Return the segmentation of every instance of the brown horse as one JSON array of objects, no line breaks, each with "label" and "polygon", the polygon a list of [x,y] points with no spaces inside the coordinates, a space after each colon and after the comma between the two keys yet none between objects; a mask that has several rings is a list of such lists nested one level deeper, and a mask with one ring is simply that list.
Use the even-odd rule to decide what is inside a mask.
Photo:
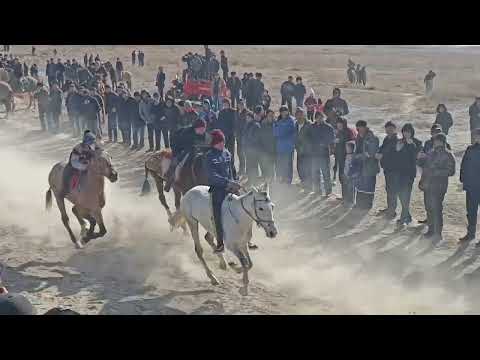
[{"label": "brown horse", "polygon": [[[207,185],[207,176],[202,164],[202,155],[197,153],[194,157],[180,168],[182,169],[177,168],[175,175],[175,180],[172,187],[175,198],[175,209],[179,210],[181,197],[190,189],[198,185]],[[148,175],[151,174],[154,179],[159,195],[159,200],[166,210],[170,219],[172,214],[166,200],[164,192],[164,183],[166,180],[165,175],[171,163],[172,155],[171,149],[166,148],[149,156],[145,162],[145,181],[142,190],[142,196],[150,192],[150,185],[148,181]]]},{"label": "brown horse", "polygon": [[[63,162],[55,164],[49,174],[48,180],[50,187],[46,194],[46,207],[48,211],[52,206],[52,189],[55,196],[56,201],[61,214],[62,221],[69,234],[72,241],[77,248],[82,248],[84,244],[93,239],[104,236],[107,232],[104,223],[102,213],[102,209],[105,205],[104,182],[105,177],[113,183],[118,180],[118,174],[112,165],[110,156],[101,149],[97,149],[94,156],[89,165],[85,177],[84,185],[75,187],[67,194],[66,199],[74,204],[72,211],[80,223],[81,229],[81,238],[78,242],[69,225],[69,219],[66,210],[64,200],[60,193],[63,185],[63,174],[66,164]],[[97,222],[101,230],[97,233],[93,233]],[[88,231],[86,230],[85,219],[89,221],[90,225]]]}]

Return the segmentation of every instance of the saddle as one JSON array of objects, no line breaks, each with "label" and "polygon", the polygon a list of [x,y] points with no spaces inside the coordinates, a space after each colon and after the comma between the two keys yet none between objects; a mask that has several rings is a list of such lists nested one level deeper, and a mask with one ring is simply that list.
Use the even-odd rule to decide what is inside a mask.
[{"label": "saddle", "polygon": [[72,175],[70,182],[70,191],[78,190],[80,192],[82,189],[84,184],[84,180],[86,177],[86,171],[80,171],[75,169]]}]

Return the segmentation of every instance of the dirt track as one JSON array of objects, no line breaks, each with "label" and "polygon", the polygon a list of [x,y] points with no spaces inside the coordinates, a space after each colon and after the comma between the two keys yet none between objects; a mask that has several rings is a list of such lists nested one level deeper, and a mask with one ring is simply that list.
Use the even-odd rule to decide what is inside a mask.
[{"label": "dirt track", "polygon": [[[120,175],[119,183],[108,186],[106,216],[108,234],[104,239],[96,240],[80,252],[74,249],[62,225],[56,207],[49,215],[43,211],[48,172],[53,163],[66,157],[75,141],[66,135],[51,136],[37,132],[38,120],[35,113],[19,111],[6,123],[0,126],[0,159],[2,166],[0,189],[5,206],[0,216],[0,261],[7,263],[6,280],[10,290],[25,293],[41,311],[57,305],[68,306],[85,314],[243,314],[310,313],[323,314],[346,313],[478,313],[476,280],[480,274],[478,256],[480,252],[472,244],[459,248],[454,240],[464,232],[464,195],[456,191],[458,180],[453,178],[446,202],[445,240],[434,247],[421,237],[421,229],[413,227],[400,233],[394,233],[394,224],[369,215],[361,218],[346,213],[333,198],[327,201],[302,196],[294,190],[271,189],[281,236],[274,240],[266,239],[259,230],[254,237],[261,249],[254,253],[250,295],[244,298],[237,293],[240,277],[232,272],[215,271],[223,283],[218,287],[211,287],[195,257],[191,240],[169,232],[163,210],[156,197],[139,198],[138,194],[143,178],[143,153],[132,153],[119,145],[107,146]],[[400,89],[388,88],[381,80],[381,69],[372,71],[374,94],[367,90],[343,89],[344,95],[352,105],[351,123],[361,118],[368,120],[374,130],[381,136],[384,120],[413,121],[422,140],[426,138],[432,118],[431,107],[441,99],[426,100],[418,94],[422,88],[408,85]],[[454,93],[448,106],[455,120],[454,135],[449,140],[458,156],[462,154],[468,134],[466,128],[466,109],[471,99]],[[323,71],[309,82],[340,83],[336,78],[337,70]],[[278,62],[282,49],[249,50],[260,55],[248,57],[249,62],[257,61],[262,54],[268,54]],[[414,191],[412,211],[416,218],[423,217],[421,193]],[[382,176],[379,177],[375,208],[381,208],[385,203]],[[345,54],[332,68],[352,54],[347,51],[326,49],[325,53]],[[387,68],[393,78],[403,76],[402,69]],[[150,74],[138,73],[139,79],[147,83]],[[284,79],[282,74],[270,74],[272,79]],[[444,64],[443,72],[453,75]],[[70,216],[75,229],[79,232],[79,227]],[[241,58],[238,66],[247,66]]]}]

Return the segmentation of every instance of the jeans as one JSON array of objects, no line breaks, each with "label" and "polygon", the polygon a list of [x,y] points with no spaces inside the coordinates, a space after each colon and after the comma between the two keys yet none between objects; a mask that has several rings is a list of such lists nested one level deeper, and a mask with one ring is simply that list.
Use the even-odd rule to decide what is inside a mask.
[{"label": "jeans", "polygon": [[468,233],[474,235],[475,235],[476,231],[477,224],[478,210],[480,203],[480,191],[466,191],[466,205],[468,225]]},{"label": "jeans", "polygon": [[149,145],[149,149],[152,150],[154,149],[159,150],[160,148],[160,130],[153,125],[155,124],[147,124],[148,140]]},{"label": "jeans", "polygon": [[275,156],[274,154],[262,153],[259,158],[259,162],[263,180],[269,182],[273,181],[275,177]]},{"label": "jeans", "polygon": [[427,222],[429,230],[428,231],[438,235],[441,235],[443,228],[443,201],[446,193],[446,189],[438,189],[432,186],[426,189],[424,193],[424,198],[427,215]]},{"label": "jeans", "polygon": [[132,136],[132,129],[130,125],[128,124],[122,124],[119,126],[122,136],[122,142],[125,144],[129,145],[131,144]]},{"label": "jeans", "polygon": [[241,143],[237,137],[236,146],[237,153],[239,160],[239,174],[245,174],[246,172],[246,160],[244,151]]},{"label": "jeans", "polygon": [[414,180],[415,179],[409,176],[403,176],[398,173],[398,179],[397,183],[398,185],[397,192],[402,208],[401,214],[399,220],[403,223],[410,223],[412,220],[409,210],[412,190]]},{"label": "jeans", "polygon": [[47,126],[46,115],[47,114],[46,110],[40,107],[38,108],[39,114],[39,116],[41,128],[42,131],[46,131],[47,130]]},{"label": "jeans", "polygon": [[303,185],[307,186],[311,185],[312,179],[312,157],[308,154],[297,153],[297,171],[300,179]]},{"label": "jeans", "polygon": [[315,155],[312,159],[312,185],[313,191],[317,191],[318,193],[322,193],[321,182],[321,177],[323,177],[324,187],[326,195],[331,194],[332,190],[332,184],[330,174],[330,157],[328,156]]},{"label": "jeans", "polygon": [[257,152],[248,151],[245,153],[246,161],[246,173],[248,177],[248,182],[252,184],[253,183],[254,183],[258,180],[259,176],[258,168],[259,166],[259,157]]},{"label": "jeans", "polygon": [[302,107],[303,109],[304,105],[304,98],[303,96],[301,97],[295,97],[296,103],[296,107]]},{"label": "jeans", "polygon": [[277,176],[280,182],[284,183],[291,184],[293,179],[293,151],[286,153],[281,153],[277,154],[277,160],[276,164]]},{"label": "jeans", "polygon": [[398,178],[398,174],[393,172],[384,172],[385,180],[385,184],[387,196],[387,211],[391,213],[391,214],[395,214],[397,206],[397,189],[398,187],[397,182]]},{"label": "jeans", "polygon": [[107,114],[108,120],[108,136],[110,141],[117,142],[118,138],[118,129],[117,131],[118,125],[118,118],[117,113],[113,112]]},{"label": "jeans", "polygon": [[97,118],[93,119],[86,119],[85,122],[85,128],[91,131],[94,135],[98,135],[100,134],[100,130],[99,119]]},{"label": "jeans", "polygon": [[349,178],[342,174],[343,175],[339,175],[339,178],[342,186],[342,196],[344,203],[349,205],[354,203],[354,192],[353,179]]},{"label": "jeans", "polygon": [[240,94],[238,93],[236,94],[232,93],[231,96],[231,104],[232,108],[235,108],[236,104],[239,102],[240,98]]},{"label": "jeans", "polygon": [[135,147],[139,146],[142,147],[144,146],[145,130],[145,125],[136,125],[138,126],[133,126],[132,130],[133,134],[133,146]]}]

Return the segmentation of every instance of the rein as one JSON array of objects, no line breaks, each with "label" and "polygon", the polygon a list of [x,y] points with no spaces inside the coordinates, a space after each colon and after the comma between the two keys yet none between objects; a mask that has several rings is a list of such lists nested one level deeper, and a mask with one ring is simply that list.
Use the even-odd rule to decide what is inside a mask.
[{"label": "rein", "polygon": [[270,224],[274,223],[274,221],[270,220],[264,220],[259,217],[257,212],[256,203],[259,202],[264,202],[267,200],[256,200],[254,196],[253,203],[253,207],[255,212],[254,217],[248,210],[245,206],[243,200],[247,197],[254,194],[251,192],[246,195],[247,196],[242,197],[240,201],[242,208],[249,217],[259,226],[263,223]]}]

